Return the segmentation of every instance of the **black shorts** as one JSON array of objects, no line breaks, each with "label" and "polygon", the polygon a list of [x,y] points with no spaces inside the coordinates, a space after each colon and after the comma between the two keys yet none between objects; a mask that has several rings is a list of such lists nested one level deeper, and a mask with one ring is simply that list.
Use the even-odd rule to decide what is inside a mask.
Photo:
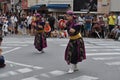
[{"label": "black shorts", "polygon": [[31,30],[31,24],[30,24],[25,28]]}]

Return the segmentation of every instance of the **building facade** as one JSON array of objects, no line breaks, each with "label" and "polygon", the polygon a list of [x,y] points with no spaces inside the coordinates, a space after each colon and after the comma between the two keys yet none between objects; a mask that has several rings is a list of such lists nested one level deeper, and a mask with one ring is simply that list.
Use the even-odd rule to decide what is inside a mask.
[{"label": "building facade", "polygon": [[85,13],[89,11],[89,12],[94,13],[108,13],[110,10],[110,0],[73,0],[73,11],[75,11],[77,13]]},{"label": "building facade", "polygon": [[[88,5],[89,2],[92,1],[92,0],[58,0],[60,1],[56,0],[37,0],[38,3],[36,4],[46,4],[44,5],[48,6],[48,10],[54,12],[63,12],[69,9],[73,10],[75,13],[84,13],[89,11],[87,9],[83,9],[79,10],[79,8],[82,8],[86,6],[84,5]],[[112,10],[113,4],[114,1],[118,1],[116,0],[93,0],[94,1],[96,8],[96,9],[91,12],[96,13],[108,13]],[[68,4],[69,6],[69,7],[65,9],[49,8],[48,4],[49,5],[50,4]],[[78,10],[75,10],[75,8],[78,8]]]},{"label": "building facade", "polygon": [[28,7],[30,7],[38,4],[38,0],[28,0]]},{"label": "building facade", "polygon": [[[11,10],[15,11],[16,6],[15,5],[20,1],[22,2],[22,4],[16,7],[19,8],[19,6],[22,10],[24,9],[28,9],[32,6],[37,5],[42,5],[42,4],[46,5],[46,8],[47,6],[49,12],[64,12],[69,9],[70,9],[77,13],[83,13],[88,11],[89,10],[94,13],[109,13],[111,11],[116,12],[120,12],[120,4],[119,6],[120,0],[4,0],[0,0],[0,9],[4,12],[11,11]],[[90,7],[84,7],[87,6],[91,5],[93,4],[93,9],[87,9]],[[90,4],[89,5],[90,1],[94,1],[94,2]]]},{"label": "building facade", "polygon": [[73,0],[38,0],[38,4],[45,4],[48,9],[48,11],[53,12],[65,12],[67,10],[72,8]]},{"label": "building facade", "polygon": [[[97,7],[97,11],[91,11],[94,13],[108,13],[112,11],[115,12],[120,12],[120,4],[119,6],[120,0],[93,0],[94,1],[98,3],[96,3],[97,5],[96,4]],[[74,9],[75,6],[78,7],[78,5],[83,5],[82,1],[86,2],[91,1],[92,1],[92,0],[36,0],[39,2],[36,4],[47,4],[45,5],[52,4],[70,4],[70,8],[69,9],[73,10],[74,12],[79,13],[86,12],[84,11],[74,11]],[[74,1],[78,1],[77,4],[76,3],[74,7]],[[52,8],[52,11],[56,11],[58,10],[53,10]]]}]

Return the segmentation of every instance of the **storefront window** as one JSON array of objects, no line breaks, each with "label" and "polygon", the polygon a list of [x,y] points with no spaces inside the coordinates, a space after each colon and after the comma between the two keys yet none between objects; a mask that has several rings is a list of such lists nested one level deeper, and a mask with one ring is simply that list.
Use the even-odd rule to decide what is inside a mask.
[{"label": "storefront window", "polygon": [[73,10],[76,11],[86,12],[89,11],[96,12],[97,10],[97,0],[74,0],[73,6]]}]

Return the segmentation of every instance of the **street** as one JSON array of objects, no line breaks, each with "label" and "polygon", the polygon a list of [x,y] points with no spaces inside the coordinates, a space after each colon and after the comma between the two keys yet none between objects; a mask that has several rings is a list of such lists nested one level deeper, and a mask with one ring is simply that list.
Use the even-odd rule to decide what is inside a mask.
[{"label": "street", "polygon": [[115,41],[111,39],[101,39],[87,38],[83,38],[85,43],[87,58],[87,59],[83,61],[84,62],[78,64],[79,71],[76,72],[72,74],[67,74],[68,66],[64,59],[64,52],[68,42],[68,39],[60,38],[62,39],[56,38],[48,38],[47,40],[48,46],[45,50],[44,48],[45,53],[41,53],[35,49],[33,44],[34,42],[34,37],[32,36],[7,36],[9,37],[4,37],[1,48],[3,49],[3,55],[5,56],[6,62],[6,67],[0,69],[0,80],[120,80],[120,41]]}]

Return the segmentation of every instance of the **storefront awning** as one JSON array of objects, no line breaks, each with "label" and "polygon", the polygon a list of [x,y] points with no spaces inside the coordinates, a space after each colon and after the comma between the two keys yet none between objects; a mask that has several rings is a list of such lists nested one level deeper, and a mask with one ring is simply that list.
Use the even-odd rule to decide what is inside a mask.
[{"label": "storefront awning", "polygon": [[56,9],[65,9],[70,7],[70,5],[68,4],[49,4],[48,3],[47,8]]},{"label": "storefront awning", "polygon": [[32,10],[37,10],[41,8],[41,7],[45,5],[41,4],[39,5],[35,5],[30,7],[29,9]]}]

